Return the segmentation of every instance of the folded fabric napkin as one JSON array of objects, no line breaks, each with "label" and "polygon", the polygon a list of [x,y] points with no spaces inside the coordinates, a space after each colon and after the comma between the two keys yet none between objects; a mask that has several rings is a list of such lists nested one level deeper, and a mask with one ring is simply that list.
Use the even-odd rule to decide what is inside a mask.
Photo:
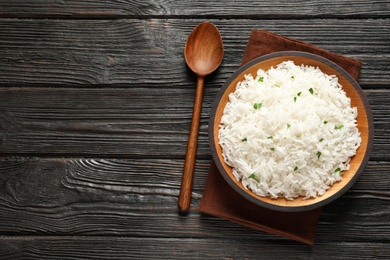
[{"label": "folded fabric napkin", "polygon": [[[279,235],[311,245],[313,245],[319,219],[321,212],[321,208],[302,212],[282,212],[270,210],[254,204],[241,196],[232,188],[228,184],[219,172],[214,162],[212,161],[210,167],[203,196],[201,200],[199,210],[204,213],[232,221],[248,227]],[[334,62],[343,68],[357,80],[359,76],[361,65],[359,60],[332,53],[304,42],[289,38],[264,30],[255,30],[251,32],[249,41],[243,56],[242,65],[257,57],[267,54],[280,51],[303,51],[308,52],[322,56]]]}]

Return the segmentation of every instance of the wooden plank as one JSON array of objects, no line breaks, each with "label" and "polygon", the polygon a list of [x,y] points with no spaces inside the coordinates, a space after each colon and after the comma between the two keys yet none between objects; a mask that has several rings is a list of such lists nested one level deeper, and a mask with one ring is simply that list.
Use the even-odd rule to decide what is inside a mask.
[{"label": "wooden plank", "polygon": [[150,1],[140,1],[130,0],[118,1],[86,0],[78,1],[74,0],[68,1],[58,1],[48,0],[42,1],[26,0],[21,3],[9,0],[1,0],[0,17],[39,18],[52,18],[56,17],[71,18],[112,18],[134,16],[142,18],[155,17],[181,17],[230,18],[237,17],[257,19],[286,18],[327,18],[332,17],[343,18],[347,17],[351,18],[369,17],[373,18],[384,17],[388,17],[390,13],[390,6],[388,2],[384,1],[377,1],[359,0],[345,1],[317,0],[308,2],[302,0],[290,2],[285,0],[271,1],[251,1],[239,2],[232,0],[210,2],[206,0],[184,1],[170,1],[164,0]]},{"label": "wooden plank", "polygon": [[[188,216],[179,216],[177,209],[177,202],[184,160],[166,160],[62,159],[18,158],[14,157],[0,159],[0,184],[3,188],[0,192],[0,234],[15,235],[106,235],[177,238],[184,237],[223,239],[227,237],[237,239],[241,238],[245,233],[245,238],[258,240],[279,239],[279,237],[250,229],[225,220],[201,214],[198,210],[199,201],[202,196],[210,160],[197,160],[196,165],[193,192],[192,207]],[[324,208],[317,232],[317,241],[348,241],[363,242],[368,241],[389,242],[390,218],[390,196],[388,189],[390,183],[389,162],[371,162],[361,177],[348,193]]]},{"label": "wooden plank", "polygon": [[[0,88],[0,154],[16,154],[73,156],[80,155],[87,156],[110,157],[144,158],[146,154],[155,158],[167,158],[172,156],[176,158],[184,158],[188,138],[195,88],[191,86],[187,88],[169,87],[164,89],[156,88],[91,89],[61,88]],[[389,136],[390,122],[389,118],[390,104],[390,90],[374,90],[366,91],[373,112],[375,125],[374,146],[371,160],[379,160],[386,159],[390,149]],[[198,149],[198,158],[211,158],[208,143],[208,123],[211,106],[219,87],[207,86],[204,95]]]},{"label": "wooden plank", "polygon": [[293,255],[303,259],[309,258],[322,259],[386,259],[390,258],[390,252],[386,243],[370,243],[364,242],[360,243],[348,242],[341,243],[327,242],[317,242],[314,247],[303,246],[297,243],[286,241],[275,242],[271,241],[260,242],[255,239],[244,239],[232,241],[227,239],[199,239],[185,238],[161,239],[137,237],[15,237],[0,237],[0,245],[1,249],[0,255],[1,259],[18,259],[22,258],[35,259],[78,259],[82,258],[93,259],[200,259],[258,259],[259,255],[263,259],[273,259],[276,255],[282,259],[287,259]]},{"label": "wooden plank", "polygon": [[[194,84],[192,75],[185,65],[183,51],[186,39],[193,27],[203,20],[190,20],[186,19],[172,20],[159,19],[137,20],[133,19],[113,20],[34,20],[0,19],[0,63],[0,86],[72,86],[139,87],[160,86],[165,88],[171,86],[189,87]],[[221,85],[239,66],[251,29],[266,29],[296,39],[305,41],[331,51],[345,55],[359,58],[363,63],[360,80],[363,88],[384,87],[390,85],[390,78],[382,71],[390,66],[390,19],[377,19],[349,20],[328,19],[327,20],[212,20],[220,30],[225,44],[225,55],[221,68],[210,79],[210,84]]]}]

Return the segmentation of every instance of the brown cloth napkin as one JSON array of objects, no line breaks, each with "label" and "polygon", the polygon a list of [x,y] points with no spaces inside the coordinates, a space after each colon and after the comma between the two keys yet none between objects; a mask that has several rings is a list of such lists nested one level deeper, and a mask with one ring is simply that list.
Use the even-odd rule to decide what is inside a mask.
[{"label": "brown cloth napkin", "polygon": [[[321,212],[321,208],[303,212],[280,212],[267,209],[256,205],[242,197],[232,188],[228,184],[219,172],[214,162],[212,160],[203,196],[201,200],[199,210],[204,213],[232,221],[251,228],[283,236],[311,245],[313,245],[319,219]],[[332,53],[304,42],[289,38],[264,30],[254,30],[251,34],[248,44],[243,57],[242,65],[257,57],[267,54],[280,51],[303,51],[308,52],[322,56],[334,62],[343,68],[357,80],[359,76],[361,65],[359,60]]]}]

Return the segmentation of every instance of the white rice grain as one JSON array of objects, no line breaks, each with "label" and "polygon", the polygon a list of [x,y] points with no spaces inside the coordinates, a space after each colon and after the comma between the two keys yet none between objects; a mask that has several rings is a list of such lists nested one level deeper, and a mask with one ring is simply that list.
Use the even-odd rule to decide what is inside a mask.
[{"label": "white rice grain", "polygon": [[236,91],[229,95],[229,101],[224,110],[219,131],[219,142],[222,148],[224,161],[232,167],[234,176],[247,188],[259,195],[274,198],[283,197],[289,200],[301,196],[305,199],[324,194],[329,187],[342,179],[342,171],[349,169],[350,158],[355,155],[361,141],[356,122],[357,114],[357,109],[351,107],[351,102],[339,84],[337,76],[324,74],[319,68],[304,65],[298,66],[291,61],[286,61],[267,71],[259,70],[255,78],[251,75],[246,75],[244,81],[238,83]]}]

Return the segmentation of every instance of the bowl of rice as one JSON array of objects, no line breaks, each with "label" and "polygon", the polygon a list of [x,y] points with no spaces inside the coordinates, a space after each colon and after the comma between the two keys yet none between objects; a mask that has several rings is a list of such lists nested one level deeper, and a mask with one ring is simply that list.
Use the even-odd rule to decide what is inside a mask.
[{"label": "bowl of rice", "polygon": [[274,53],[260,57],[244,65],[229,78],[220,90],[212,107],[209,125],[209,142],[213,159],[219,171],[230,186],[242,196],[257,205],[273,210],[289,212],[305,211],[323,206],[344,194],[356,181],[368,162],[373,142],[373,121],[369,104],[360,86],[346,71],[336,64],[322,57],[310,53],[290,51]]}]

